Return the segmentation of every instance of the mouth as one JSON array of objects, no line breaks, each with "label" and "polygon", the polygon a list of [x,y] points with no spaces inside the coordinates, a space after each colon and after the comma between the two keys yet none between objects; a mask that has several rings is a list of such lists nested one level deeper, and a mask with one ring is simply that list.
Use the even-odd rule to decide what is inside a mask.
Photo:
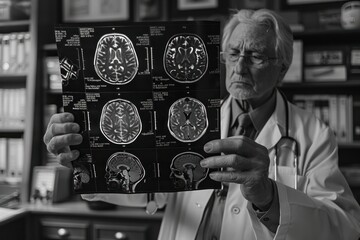
[{"label": "mouth", "polygon": [[229,85],[233,85],[246,86],[252,87],[252,84],[248,82],[244,81],[234,81]]}]

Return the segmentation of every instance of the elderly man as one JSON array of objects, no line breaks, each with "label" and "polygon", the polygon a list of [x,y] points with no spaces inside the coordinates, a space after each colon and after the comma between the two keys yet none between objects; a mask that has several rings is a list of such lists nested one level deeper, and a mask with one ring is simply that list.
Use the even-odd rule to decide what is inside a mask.
[{"label": "elderly man", "polygon": [[[263,9],[258,11],[242,10],[232,15],[224,30],[221,55],[226,66],[226,87],[229,95],[224,101],[221,108],[221,129],[222,139],[210,141],[204,147],[205,152],[218,154],[201,161],[202,167],[224,169],[210,173],[210,177],[214,180],[222,182],[224,187],[221,191],[208,190],[184,192],[167,194],[167,205],[158,239],[242,239],[246,240],[257,239],[334,239],[358,239],[360,235],[360,209],[338,167],[338,153],[336,140],[331,130],[314,116],[289,103],[277,88],[291,64],[293,37],[288,25],[273,11]],[[80,135],[76,134],[79,128],[70,113],[56,114],[51,119],[44,140],[50,152],[57,154],[61,164],[70,166],[70,162],[78,157],[78,151],[70,151],[69,146],[79,144],[82,140]],[[141,205],[142,196],[137,196],[138,201],[128,201],[136,196],[98,194],[83,196],[89,200],[103,200],[119,204],[135,203]]]}]

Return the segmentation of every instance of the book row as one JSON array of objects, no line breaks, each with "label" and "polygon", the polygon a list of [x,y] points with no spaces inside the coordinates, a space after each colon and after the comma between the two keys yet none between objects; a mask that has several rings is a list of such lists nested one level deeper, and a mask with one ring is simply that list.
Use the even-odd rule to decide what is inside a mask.
[{"label": "book row", "polygon": [[360,96],[356,95],[319,95],[293,95],[293,103],[298,106],[308,111],[312,112],[320,119],[327,124],[334,132],[337,138],[338,142],[345,143],[349,143],[356,142],[360,141]]},{"label": "book row", "polygon": [[0,182],[17,183],[21,181],[23,169],[24,157],[24,139],[20,138],[0,138]]},{"label": "book row", "polygon": [[0,89],[0,129],[11,128],[24,128],[25,120],[25,116],[26,92],[25,88],[9,89]]},{"label": "book row", "polygon": [[30,43],[30,32],[14,32],[12,33],[4,34],[0,34],[0,73],[22,74],[26,72],[28,68],[29,64],[29,58],[31,46]]}]

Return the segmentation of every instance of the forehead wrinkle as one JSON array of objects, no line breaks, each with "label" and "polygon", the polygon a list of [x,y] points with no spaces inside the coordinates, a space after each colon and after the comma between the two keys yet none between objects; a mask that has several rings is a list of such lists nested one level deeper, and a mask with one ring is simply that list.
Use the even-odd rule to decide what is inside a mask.
[{"label": "forehead wrinkle", "polygon": [[228,48],[233,49],[237,49],[241,51],[241,50],[248,51],[264,52],[266,48],[264,43],[260,42],[252,41],[248,41],[240,40],[235,43],[233,42],[229,42],[228,47]]}]

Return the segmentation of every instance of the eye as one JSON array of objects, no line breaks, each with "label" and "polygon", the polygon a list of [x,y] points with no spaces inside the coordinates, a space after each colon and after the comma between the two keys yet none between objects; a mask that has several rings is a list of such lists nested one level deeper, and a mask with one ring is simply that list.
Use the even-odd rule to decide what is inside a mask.
[{"label": "eye", "polygon": [[239,57],[239,51],[234,50],[230,50],[228,53],[228,56],[229,60],[233,61],[238,59]]},{"label": "eye", "polygon": [[251,57],[256,59],[263,60],[266,58],[264,55],[257,53],[253,53],[251,56]]}]

